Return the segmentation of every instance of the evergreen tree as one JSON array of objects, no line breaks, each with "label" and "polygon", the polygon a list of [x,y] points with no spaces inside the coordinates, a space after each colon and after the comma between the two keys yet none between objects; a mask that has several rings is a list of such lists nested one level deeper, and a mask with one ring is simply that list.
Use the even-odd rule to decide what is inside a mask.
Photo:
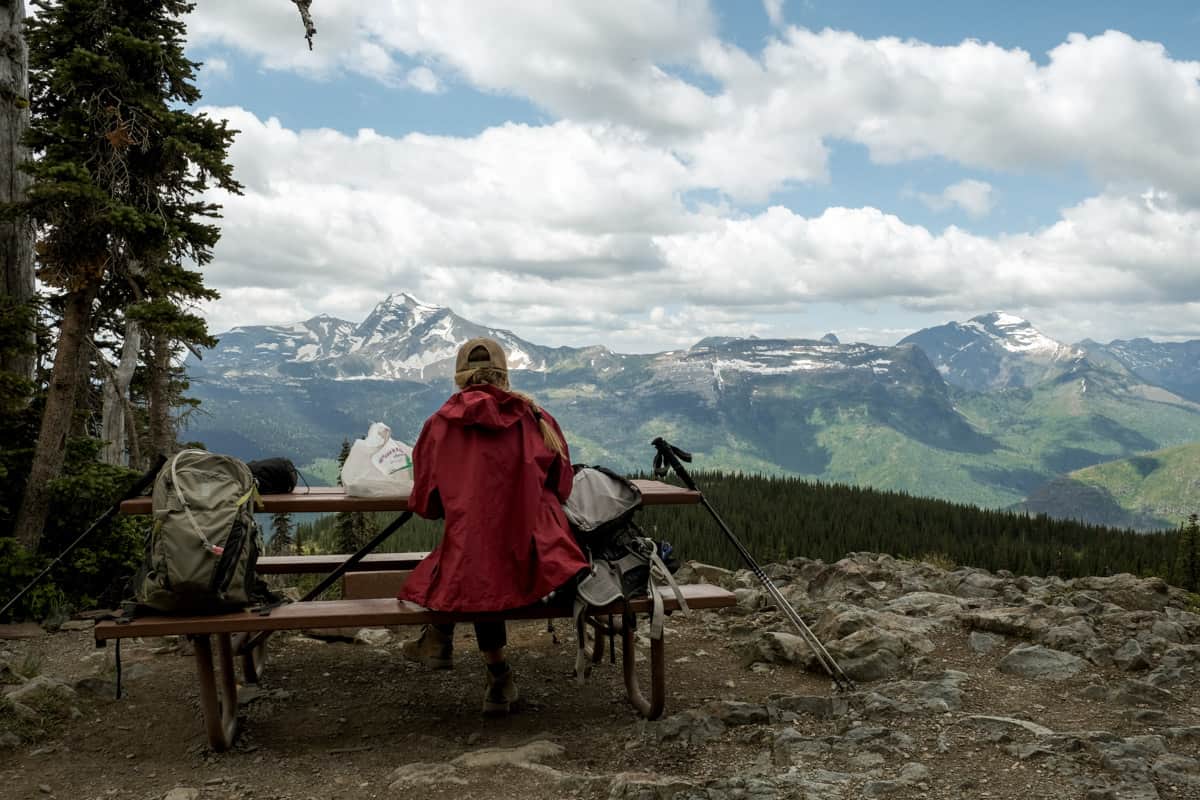
[{"label": "evergreen tree", "polygon": [[87,383],[97,302],[118,297],[130,314],[155,327],[148,338],[153,344],[151,407],[155,449],[169,448],[161,421],[171,398],[165,373],[174,345],[206,338],[203,320],[185,309],[196,300],[216,297],[186,263],[206,264],[219,235],[217,206],[202,197],[208,187],[239,191],[226,158],[233,134],[225,124],[188,110],[201,96],[193,81],[196,64],[184,56],[185,25],[182,19],[194,6],[182,0],[39,0],[38,15],[27,24],[32,112],[28,141],[36,157],[26,166],[31,178],[27,201],[17,209],[39,227],[38,272],[61,314],[53,366],[35,449],[16,526],[18,541],[33,551],[39,544],[47,512],[50,485],[60,473],[80,386]]},{"label": "evergreen tree", "polygon": [[272,534],[268,550],[274,555],[287,555],[293,553],[295,541],[293,535],[292,521],[290,511],[273,514],[272,525]]},{"label": "evergreen tree", "polygon": [[337,481],[337,485],[341,486],[342,485],[340,473],[349,455],[351,448],[351,444],[349,440],[344,438],[339,454],[337,458],[338,463],[339,473]]},{"label": "evergreen tree", "polygon": [[1182,588],[1192,592],[1200,591],[1200,516],[1193,513],[1181,528],[1177,545],[1176,558],[1174,568],[1174,581]]},{"label": "evergreen tree", "polygon": [[[0,394],[23,402],[28,400],[34,374],[35,343],[33,317],[36,290],[33,259],[34,230],[28,219],[7,215],[0,223]],[[0,207],[25,202],[29,176],[20,168],[30,157],[25,141],[30,118],[27,50],[24,37],[25,7],[23,0],[0,0]]]}]

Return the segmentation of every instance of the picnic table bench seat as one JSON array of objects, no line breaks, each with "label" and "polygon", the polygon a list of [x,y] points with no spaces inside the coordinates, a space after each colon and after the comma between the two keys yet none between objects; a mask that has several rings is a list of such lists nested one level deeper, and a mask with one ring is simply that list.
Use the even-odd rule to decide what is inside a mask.
[{"label": "picnic table bench seat", "polygon": [[[554,605],[540,605],[498,613],[439,613],[395,597],[299,602],[277,607],[264,616],[250,610],[207,616],[145,616],[126,621],[118,619],[100,621],[93,630],[98,646],[110,639],[184,635],[193,643],[202,713],[208,740],[214,751],[225,751],[232,745],[238,731],[237,681],[234,669],[235,658],[256,633],[297,629],[375,627],[492,620],[523,620],[571,617],[571,608]],[[651,639],[649,699],[643,695],[636,672],[636,615],[651,613],[651,599],[641,598],[597,610],[588,620],[596,632],[591,655],[595,663],[602,657],[604,634],[620,637],[624,680],[630,703],[647,719],[657,719],[663,712],[665,701],[665,661],[663,640]],[[700,584],[680,587],[689,606],[697,610],[714,609],[736,605],[735,595],[716,586]],[[241,652],[244,682],[258,682],[262,669],[262,640],[252,653]],[[669,612],[681,607],[670,590],[661,593],[665,609]],[[611,616],[619,622],[610,629],[604,619]]]}]

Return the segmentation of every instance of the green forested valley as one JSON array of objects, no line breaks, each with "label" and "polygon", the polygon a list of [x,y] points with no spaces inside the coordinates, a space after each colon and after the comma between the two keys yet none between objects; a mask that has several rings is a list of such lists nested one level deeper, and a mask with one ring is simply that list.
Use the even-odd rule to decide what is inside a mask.
[{"label": "green forested valley", "polygon": [[[706,496],[755,556],[763,563],[799,556],[834,561],[853,551],[882,552],[904,557],[1034,575],[1084,576],[1125,572],[1174,578],[1179,546],[1178,530],[1146,534],[1019,513],[991,510],[892,492],[796,479],[710,472],[695,475]],[[739,567],[737,553],[702,507],[649,507],[640,512],[639,523],[656,539],[670,541],[680,557],[730,567]],[[346,552],[367,539],[372,531],[380,530],[394,515],[370,515],[355,528],[349,515],[330,515],[314,522],[301,522],[294,533],[303,552]],[[385,543],[384,552],[426,550],[437,544],[441,523],[416,519]]]}]

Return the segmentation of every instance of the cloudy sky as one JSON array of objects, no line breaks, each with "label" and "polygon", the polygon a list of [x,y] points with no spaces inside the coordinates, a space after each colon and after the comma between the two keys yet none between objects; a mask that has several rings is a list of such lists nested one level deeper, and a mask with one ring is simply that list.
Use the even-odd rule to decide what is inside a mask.
[{"label": "cloudy sky", "polygon": [[1001,309],[1024,316],[1057,339],[1200,338],[1200,14],[1193,2],[887,0],[314,0],[315,50],[307,50],[298,14],[290,0],[203,0],[190,19],[190,54],[200,62],[204,109],[241,131],[231,155],[245,194],[224,199],[223,238],[205,275],[224,297],[207,309],[214,332],[242,324],[288,322],[327,312],[357,322],[388,293],[403,291],[543,344],[606,344],[623,352],[670,349],[711,334],[814,337],[833,330],[843,339],[890,344],[918,328]]}]

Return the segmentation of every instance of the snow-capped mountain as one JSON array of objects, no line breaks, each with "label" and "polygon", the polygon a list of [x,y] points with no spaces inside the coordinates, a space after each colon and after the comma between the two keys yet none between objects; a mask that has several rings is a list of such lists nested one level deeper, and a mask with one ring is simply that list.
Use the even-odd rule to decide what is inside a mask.
[{"label": "snow-capped mountain", "polygon": [[231,378],[285,376],[291,377],[366,378],[423,380],[446,377],[452,373],[456,351],[467,340],[481,336],[493,337],[506,348],[511,369],[543,371],[571,351],[567,348],[546,348],[528,343],[508,331],[489,328],[459,317],[448,308],[426,304],[409,294],[389,295],[358,325],[323,315],[293,325],[240,327],[218,336],[219,344],[195,367],[210,375]]},{"label": "snow-capped mountain", "polygon": [[219,346],[207,352],[201,362],[190,359],[189,370],[193,375],[198,371],[233,379],[248,375],[272,375],[281,363],[312,361],[326,354],[345,348],[356,327],[353,323],[323,314],[305,321],[287,325],[249,326],[235,328],[219,335]]},{"label": "snow-capped mountain", "polygon": [[1114,363],[1128,370],[1147,383],[1165,388],[1180,396],[1200,403],[1200,340],[1180,342],[1155,342],[1145,337],[1129,340],[1115,340],[1106,345],[1089,340],[1079,343],[1092,359],[1102,363]]},{"label": "snow-capped mountain", "polygon": [[1004,388],[1033,386],[1072,368],[1087,357],[1084,350],[1055,340],[1038,331],[1030,322],[1005,312],[994,312],[975,317],[966,322],[953,322],[919,331],[901,340],[899,344],[913,344],[923,350],[948,383],[975,391],[987,391]]},{"label": "snow-capped mountain", "polygon": [[[409,442],[450,392],[454,356],[463,341],[482,334],[499,340],[509,353],[515,388],[529,392],[553,412],[567,433],[573,460],[631,470],[647,467],[650,441],[661,434],[698,453],[704,468],[789,473],[997,506],[1013,504],[1056,475],[1135,453],[1200,441],[1200,404],[1179,398],[1152,377],[1200,386],[1200,368],[1192,358],[1200,342],[1164,346],[1144,340],[1072,347],[1046,337],[1025,321],[1000,312],[921,331],[893,347],[841,342],[832,333],[819,340],[709,337],[686,349],[647,355],[622,355],[600,346],[548,348],[462,318],[452,311],[400,293],[387,298],[359,323],[322,316],[290,325],[243,327],[218,335],[219,344],[202,359],[187,361],[193,391],[207,412],[190,420],[189,435],[213,448],[245,459],[282,454],[311,469],[323,469],[345,440],[381,418]],[[951,390],[950,383],[979,391]],[[1029,391],[990,391],[1020,386]]]}]

